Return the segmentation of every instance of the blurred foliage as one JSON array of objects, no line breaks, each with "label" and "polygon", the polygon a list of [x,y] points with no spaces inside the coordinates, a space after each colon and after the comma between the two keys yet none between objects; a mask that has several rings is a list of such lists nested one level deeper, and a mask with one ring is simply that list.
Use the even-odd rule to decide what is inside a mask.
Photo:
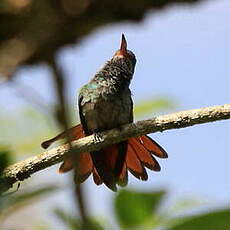
[{"label": "blurred foliage", "polygon": [[[49,194],[51,194],[56,191],[57,191],[58,187],[54,185],[48,185],[50,186],[39,187],[41,188],[36,188],[32,191],[28,191],[20,192],[18,191],[19,185],[16,190],[9,192],[0,195],[0,229],[4,229],[1,226],[6,218],[7,218],[11,215],[18,212],[19,210],[29,206],[34,202],[38,201],[38,200],[43,198]],[[7,146],[0,145],[0,176],[1,176],[5,168],[13,161],[14,157],[14,156]],[[19,230],[16,227],[15,230]],[[12,228],[9,230],[13,230]]]},{"label": "blurred foliage", "polygon": [[[169,207],[165,207],[164,203],[165,191],[149,192],[126,190],[121,190],[114,196],[114,201],[115,215],[119,229],[126,230],[124,229],[147,230],[156,230],[160,229],[165,230],[213,230],[230,230],[230,221],[229,217],[230,213],[230,209],[214,210],[211,212],[203,213],[196,215],[188,215],[178,216],[174,210]],[[1,197],[1,202],[3,198],[7,200],[1,207],[1,213],[0,218],[1,222],[7,217],[22,208],[29,206],[33,202],[44,197],[49,194],[51,194],[58,188],[54,186],[40,188],[33,191],[12,195],[14,196]],[[85,229],[94,230],[113,229],[108,227],[108,224],[104,224],[95,219],[90,219],[87,226],[83,226],[80,220],[75,217],[72,213],[65,211],[61,208],[55,208],[53,211],[58,219],[63,223],[64,229],[73,230],[81,230]],[[49,230],[56,229],[56,227],[49,224],[41,223],[30,229],[39,230]]]},{"label": "blurred foliage", "polygon": [[123,227],[131,229],[134,227],[138,226],[143,225],[147,222],[152,219],[153,212],[156,210],[162,199],[165,193],[162,191],[155,193],[134,192],[134,191],[123,190],[118,193],[118,194],[115,200],[115,211],[118,221]]},{"label": "blurred foliage", "polygon": [[[13,156],[11,151],[10,151],[8,146],[6,145],[0,145],[0,176],[2,180],[2,175],[6,167],[10,165],[11,164],[13,160]],[[4,188],[5,190],[6,185],[3,179],[2,182],[0,184],[0,193],[1,195],[4,190],[5,192]],[[0,206],[1,208],[2,201],[1,196],[0,199]]]},{"label": "blurred foliage", "polygon": [[[181,207],[177,211],[173,208],[164,205],[166,195],[166,191],[147,192],[130,190],[120,190],[114,197],[114,201],[115,219],[117,223],[117,229],[126,230],[130,229],[141,230],[198,230],[230,230],[230,219],[228,218],[230,214],[230,209],[218,210],[214,210],[211,212],[203,213],[196,215],[178,215],[178,211],[187,209],[188,211],[191,210],[191,205],[196,207],[199,203],[190,199],[179,201],[175,204],[175,207]],[[54,212],[58,219],[64,223],[65,229],[74,230],[82,229],[82,227],[79,220],[74,217],[72,213],[67,212],[60,208],[55,208]],[[112,227],[108,227],[108,224],[99,224],[98,220],[91,220],[93,225],[89,228],[85,228],[90,230],[113,229]]]},{"label": "blurred foliage", "polygon": [[30,107],[24,107],[19,109],[10,111],[5,111],[3,110],[0,116],[0,123],[2,135],[0,135],[0,143],[4,143],[4,145],[8,145],[17,156],[29,154],[32,154],[36,152],[40,149],[40,142],[42,141],[42,137],[47,136],[54,135],[54,125],[46,120],[43,115],[36,110]]},{"label": "blurred foliage", "polygon": [[187,210],[191,210],[199,206],[207,204],[208,202],[206,199],[204,202],[203,198],[201,201],[201,199],[192,197],[193,198],[186,198],[178,200],[174,205],[169,208],[171,209],[168,209],[168,213],[183,213]]},{"label": "blurred foliage", "polygon": [[166,97],[159,97],[157,98],[145,99],[139,102],[135,103],[134,109],[134,113],[136,117],[140,117],[146,115],[152,114],[160,111],[161,112],[164,110],[168,110],[173,109],[176,107],[175,103],[170,99]]},{"label": "blurred foliage", "polygon": [[63,223],[67,228],[68,229],[73,230],[78,229],[80,228],[79,223],[79,222],[74,215],[73,217],[72,214],[68,213],[62,209],[60,208],[56,208],[55,207],[54,212],[58,219],[62,221]]},{"label": "blurred foliage", "polygon": [[230,229],[230,209],[219,210],[215,210],[211,212],[206,213],[202,213],[198,215],[193,215],[181,216],[175,217],[177,212],[173,211],[169,212],[170,208],[161,207],[163,203],[166,192],[162,191],[154,192],[139,192],[128,190],[121,190],[115,197],[115,211],[118,223],[122,224],[121,225],[121,229],[134,229],[138,230],[145,229],[145,230],[149,229],[180,230],[226,230]]},{"label": "blurred foliage", "polygon": [[40,188],[36,188],[32,191],[17,192],[17,191],[4,194],[0,197],[0,221],[2,221],[9,216],[23,208],[29,206],[34,202],[38,201],[38,200],[43,198],[48,195],[52,194],[59,189],[57,186],[53,185],[48,185],[50,186],[45,186]]},{"label": "blurred foliage", "polygon": [[7,146],[1,145],[0,146],[0,176],[1,176],[4,170],[12,161],[12,157],[11,153],[8,149]]},{"label": "blurred foliage", "polygon": [[54,208],[54,212],[59,219],[60,220],[62,221],[67,228],[67,229],[72,230],[82,230],[86,229],[95,230],[103,230],[104,228],[100,225],[98,221],[94,219],[89,219],[88,222],[83,225],[79,219],[76,219],[76,217],[60,208],[56,208],[55,210]]},{"label": "blurred foliage", "polygon": [[171,230],[192,230],[196,229],[209,230],[229,230],[230,228],[230,209],[225,209],[227,210],[220,210],[194,216],[188,217],[181,223],[173,227],[169,229]]}]

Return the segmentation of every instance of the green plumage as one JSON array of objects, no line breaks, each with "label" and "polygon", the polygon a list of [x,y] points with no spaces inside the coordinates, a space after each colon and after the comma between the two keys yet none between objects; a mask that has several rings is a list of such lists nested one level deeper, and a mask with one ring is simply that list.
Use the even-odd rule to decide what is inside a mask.
[{"label": "green plumage", "polygon": [[[84,131],[86,135],[95,134],[99,132],[119,127],[122,125],[133,122],[133,106],[130,89],[129,88],[130,82],[133,76],[136,60],[134,54],[130,51],[126,51],[130,56],[129,58],[122,56],[115,56],[102,67],[96,74],[93,79],[80,90],[78,105],[81,122]],[[117,164],[113,167],[111,165],[111,160],[107,159],[111,157],[108,153],[103,153],[104,150],[92,152],[91,155],[93,162],[99,175],[108,187],[115,191],[116,189],[117,177],[121,172],[125,159],[125,155],[127,147],[127,142],[123,142],[118,145],[119,152],[116,160]]]}]

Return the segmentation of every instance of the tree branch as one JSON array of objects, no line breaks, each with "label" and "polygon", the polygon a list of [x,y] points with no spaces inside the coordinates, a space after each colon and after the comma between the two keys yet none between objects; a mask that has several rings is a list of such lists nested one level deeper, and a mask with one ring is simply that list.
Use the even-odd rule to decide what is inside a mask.
[{"label": "tree branch", "polygon": [[[100,133],[102,138],[102,142],[95,142],[93,135],[71,142],[76,152],[88,152],[100,149],[106,145],[116,143],[131,137],[143,135],[173,129],[183,128],[195,125],[226,119],[230,119],[230,104],[225,104],[225,105],[209,107],[184,111],[156,117],[151,119],[140,121],[122,126],[121,128]],[[69,144],[65,144],[35,156],[14,164],[6,168],[0,181],[0,185],[1,191],[7,191],[16,181],[22,181],[30,176],[34,173],[62,161],[68,152],[69,148]]]}]

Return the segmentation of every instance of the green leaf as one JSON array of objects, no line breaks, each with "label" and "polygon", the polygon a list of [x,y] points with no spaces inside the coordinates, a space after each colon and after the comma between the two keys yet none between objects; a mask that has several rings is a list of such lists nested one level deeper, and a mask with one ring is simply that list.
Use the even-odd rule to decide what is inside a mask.
[{"label": "green leaf", "polygon": [[134,108],[134,114],[137,116],[141,116],[145,115],[149,113],[160,111],[167,109],[170,109],[175,107],[174,102],[173,104],[172,100],[166,98],[160,97],[160,98],[144,100],[136,104],[136,105]]},{"label": "green leaf", "polygon": [[121,190],[118,194],[115,199],[115,212],[119,223],[124,227],[136,227],[144,224],[154,217],[153,216],[153,215],[156,210],[161,202],[163,197],[165,193],[164,191],[154,192],[155,193],[143,192],[138,192],[125,190]]},{"label": "green leaf", "polygon": [[168,229],[171,230],[201,230],[229,230],[230,228],[230,209],[225,209],[227,210],[221,210],[203,214],[192,217],[185,218],[184,222],[182,217],[182,219],[181,223],[180,223],[176,226]]}]

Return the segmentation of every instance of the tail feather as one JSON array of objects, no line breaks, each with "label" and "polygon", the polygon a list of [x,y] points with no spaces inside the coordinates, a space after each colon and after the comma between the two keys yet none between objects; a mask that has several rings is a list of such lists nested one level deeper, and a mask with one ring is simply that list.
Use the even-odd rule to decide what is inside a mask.
[{"label": "tail feather", "polygon": [[136,154],[135,150],[131,144],[129,142],[126,157],[126,162],[128,170],[133,174],[136,178],[144,180],[147,180],[147,175],[146,171],[142,165],[140,160],[138,158]]},{"label": "tail feather", "polygon": [[[83,183],[90,175],[92,173],[95,184],[100,185],[103,183],[109,188],[114,191],[118,191],[116,185],[125,186],[128,182],[128,170],[137,178],[141,180],[147,180],[148,176],[145,167],[155,171],[160,171],[160,166],[159,164],[153,155],[160,158],[167,158],[168,156],[166,152],[162,147],[149,137],[145,135],[136,138],[132,138],[117,144],[111,145],[101,150],[88,153],[83,153],[79,155],[76,172],[75,173],[75,183]],[[55,137],[42,143],[42,148],[47,148],[54,142],[64,138],[69,137],[71,141],[76,140],[85,136],[81,125],[77,125],[65,132],[63,132]],[[61,165],[59,169],[60,174],[70,171],[74,166],[74,161],[71,156],[68,156]]]},{"label": "tail feather", "polygon": [[98,174],[98,173],[95,167],[93,167],[93,179],[95,184],[97,185],[101,185],[103,182],[99,175]]},{"label": "tail feather", "polygon": [[82,126],[81,124],[78,125],[73,127],[68,130],[61,133],[53,138],[48,140],[41,143],[42,148],[46,149],[52,144],[56,141],[59,140],[69,137],[71,142],[72,141],[73,141],[81,138],[85,136],[83,131]]},{"label": "tail feather", "polygon": [[[118,144],[112,145],[105,148],[99,151],[92,152],[91,155],[93,162],[99,176],[105,185],[114,191],[118,190],[117,189],[116,185],[119,180],[120,176],[123,181],[123,176],[121,176],[123,169],[124,164],[125,162],[125,158],[127,145],[127,141],[125,141]],[[95,175],[95,179],[97,179],[96,174]]]},{"label": "tail feather", "polygon": [[139,138],[130,138],[129,141],[135,151],[135,152],[137,156],[141,162],[143,166],[145,166],[150,169],[156,171],[160,171],[160,166],[156,159],[151,155],[150,151],[146,149],[144,145],[139,141]]},{"label": "tail feather", "polygon": [[75,178],[75,182],[77,183],[81,183],[85,181],[89,176],[92,173],[93,169],[93,163],[91,158],[90,153],[81,153],[78,160],[76,167]]},{"label": "tail feather", "polygon": [[[96,152],[91,152],[91,156],[93,161],[94,166],[96,169],[99,176],[105,185],[112,190],[115,191],[117,190],[116,186],[115,177],[112,170],[111,169],[107,163],[105,158],[104,153],[103,151],[94,151]],[[95,175],[96,177],[96,174]]]},{"label": "tail feather", "polygon": [[[92,171],[93,165],[91,157],[89,153],[81,153],[78,160],[78,168],[75,177],[76,182],[80,183],[84,181],[88,178]],[[53,138],[43,142],[41,146],[46,149],[47,148],[56,141],[59,140],[66,138],[70,138],[70,142],[81,138],[85,136],[82,127],[82,125],[78,125],[71,128],[67,131],[61,133]],[[61,165],[59,169],[59,173],[64,173],[69,171],[73,169],[74,165],[73,164],[73,160],[71,156],[68,156]]]},{"label": "tail feather", "polygon": [[148,150],[154,155],[160,158],[167,158],[168,156],[167,152],[156,142],[148,136],[146,135],[142,135],[144,136],[139,137],[140,141],[147,150]]},{"label": "tail feather", "polygon": [[125,162],[123,166],[123,168],[119,176],[117,184],[120,186],[124,187],[125,186],[128,184],[128,174],[126,162]]},{"label": "tail feather", "polygon": [[73,161],[70,157],[64,161],[59,168],[59,173],[65,173],[73,169]]},{"label": "tail feather", "polygon": [[[81,183],[85,181],[89,176],[92,172],[93,168],[93,163],[91,158],[90,153],[81,153],[78,159],[78,164],[76,165],[75,180],[77,183]],[[73,169],[74,165],[73,166],[74,159],[73,161],[72,157],[68,157],[61,165],[59,169],[59,173],[65,173]]]}]

